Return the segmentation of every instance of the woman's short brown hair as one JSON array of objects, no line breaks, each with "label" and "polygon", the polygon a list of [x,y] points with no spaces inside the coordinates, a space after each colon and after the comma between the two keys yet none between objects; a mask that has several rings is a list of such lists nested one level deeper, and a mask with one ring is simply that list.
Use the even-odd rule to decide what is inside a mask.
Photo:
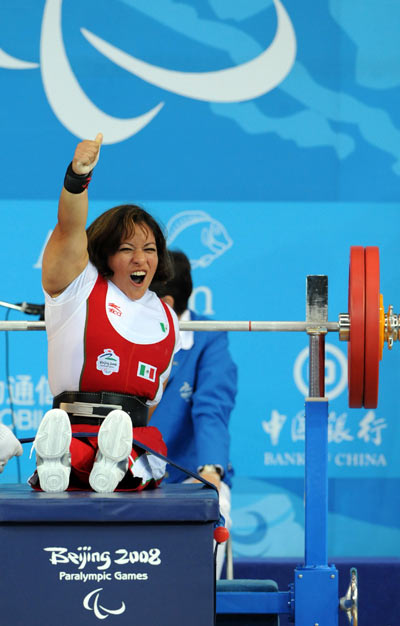
[{"label": "woman's short brown hair", "polygon": [[139,206],[133,205],[121,205],[108,210],[95,219],[87,229],[88,245],[88,251],[90,260],[102,276],[107,277],[112,276],[113,272],[108,265],[108,258],[117,252],[122,240],[133,235],[135,230],[135,225],[145,225],[151,230],[155,237],[158,257],[158,265],[153,281],[165,281],[170,279],[173,275],[172,265],[167,250],[165,237],[159,225],[151,215]]}]

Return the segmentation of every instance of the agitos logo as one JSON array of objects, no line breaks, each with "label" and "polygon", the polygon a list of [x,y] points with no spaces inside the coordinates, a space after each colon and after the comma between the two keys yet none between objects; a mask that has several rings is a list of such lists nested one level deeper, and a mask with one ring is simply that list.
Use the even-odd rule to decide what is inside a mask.
[{"label": "agitos logo", "polygon": [[99,588],[94,590],[87,594],[83,600],[83,604],[84,608],[90,611],[93,611],[96,618],[100,619],[104,619],[111,615],[119,615],[125,612],[126,606],[123,601],[119,609],[109,609],[105,607],[99,603],[99,596],[103,588]]},{"label": "agitos logo", "polygon": [[[189,99],[212,103],[234,103],[248,101],[263,95],[277,87],[286,77],[292,68],[296,57],[296,38],[292,23],[280,0],[273,0],[277,17],[276,33],[270,45],[258,55],[246,62],[220,70],[205,72],[186,72],[169,69],[145,62],[116,47],[85,28],[81,28],[82,35],[100,54],[127,72],[156,87]],[[125,119],[109,115],[97,107],[88,97],[78,82],[71,67],[64,45],[62,31],[62,0],[46,0],[43,15],[40,48],[40,67],[44,89],[50,106],[62,125],[79,138],[95,137],[100,128],[104,136],[104,144],[111,144],[123,141],[137,133],[151,122],[164,106],[163,101],[139,116]],[[0,67],[17,70],[37,68],[39,64],[27,62],[15,58],[0,50]],[[189,37],[192,26],[178,13],[179,25]]]}]

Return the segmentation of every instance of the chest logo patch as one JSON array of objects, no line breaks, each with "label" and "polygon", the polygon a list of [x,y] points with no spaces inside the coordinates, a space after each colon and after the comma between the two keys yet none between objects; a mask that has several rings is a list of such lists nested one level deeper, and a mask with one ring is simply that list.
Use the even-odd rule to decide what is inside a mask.
[{"label": "chest logo patch", "polygon": [[153,382],[155,381],[156,377],[157,368],[153,366],[139,361],[138,365],[137,376]]},{"label": "chest logo patch", "polygon": [[116,355],[112,349],[104,349],[104,352],[97,357],[96,365],[96,369],[102,372],[106,376],[110,375],[119,371],[120,362],[120,358]]},{"label": "chest logo patch", "polygon": [[117,304],[111,303],[110,302],[108,306],[109,308],[109,312],[120,317],[122,316],[122,312],[120,308]]}]

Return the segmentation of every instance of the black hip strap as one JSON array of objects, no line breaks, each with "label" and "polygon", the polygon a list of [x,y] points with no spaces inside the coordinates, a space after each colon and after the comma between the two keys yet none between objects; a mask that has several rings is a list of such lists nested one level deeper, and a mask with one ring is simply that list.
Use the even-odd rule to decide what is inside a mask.
[{"label": "black hip strap", "polygon": [[[111,410],[120,408],[129,414],[134,427],[140,427],[147,426],[148,418],[148,407],[145,403],[148,398],[125,394],[121,394],[107,391],[99,392],[65,391],[55,397],[53,401],[53,408],[59,408],[61,404],[68,404],[79,403],[84,409],[83,413],[78,413],[67,411],[69,415],[72,424],[101,424],[103,420]],[[105,406],[93,406],[94,405],[107,405]],[[85,409],[87,404],[87,414]],[[92,418],[91,413],[95,413]]]}]

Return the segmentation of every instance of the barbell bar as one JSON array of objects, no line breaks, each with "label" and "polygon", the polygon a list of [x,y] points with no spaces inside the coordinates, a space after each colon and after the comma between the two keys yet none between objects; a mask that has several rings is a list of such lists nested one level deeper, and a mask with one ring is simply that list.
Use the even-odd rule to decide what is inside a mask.
[{"label": "barbell bar", "polygon": [[[260,332],[264,331],[283,332],[297,332],[301,331],[306,332],[316,328],[317,331],[319,327],[304,321],[228,321],[200,320],[198,321],[187,321],[179,322],[179,328],[183,331],[245,331]],[[18,321],[0,321],[0,330],[6,331],[29,330],[45,330],[45,322],[41,321],[32,322]],[[324,324],[325,331],[339,332],[339,322],[328,322]]]},{"label": "barbell bar", "polygon": [[[325,320],[301,321],[218,321],[210,320],[179,322],[179,330],[204,331],[284,332],[306,332],[310,335],[323,334],[330,332],[338,332],[340,341],[348,341],[348,389],[349,407],[354,408],[376,408],[378,401],[379,375],[379,363],[382,358],[384,343],[391,349],[394,342],[399,339],[400,316],[393,313],[393,306],[389,305],[387,313],[384,312],[383,297],[380,293],[380,285],[379,248],[374,246],[365,247],[353,246],[350,250],[348,298],[348,313],[340,313],[338,322],[330,322]],[[1,321],[0,331],[33,330],[45,330],[45,321]]]}]

